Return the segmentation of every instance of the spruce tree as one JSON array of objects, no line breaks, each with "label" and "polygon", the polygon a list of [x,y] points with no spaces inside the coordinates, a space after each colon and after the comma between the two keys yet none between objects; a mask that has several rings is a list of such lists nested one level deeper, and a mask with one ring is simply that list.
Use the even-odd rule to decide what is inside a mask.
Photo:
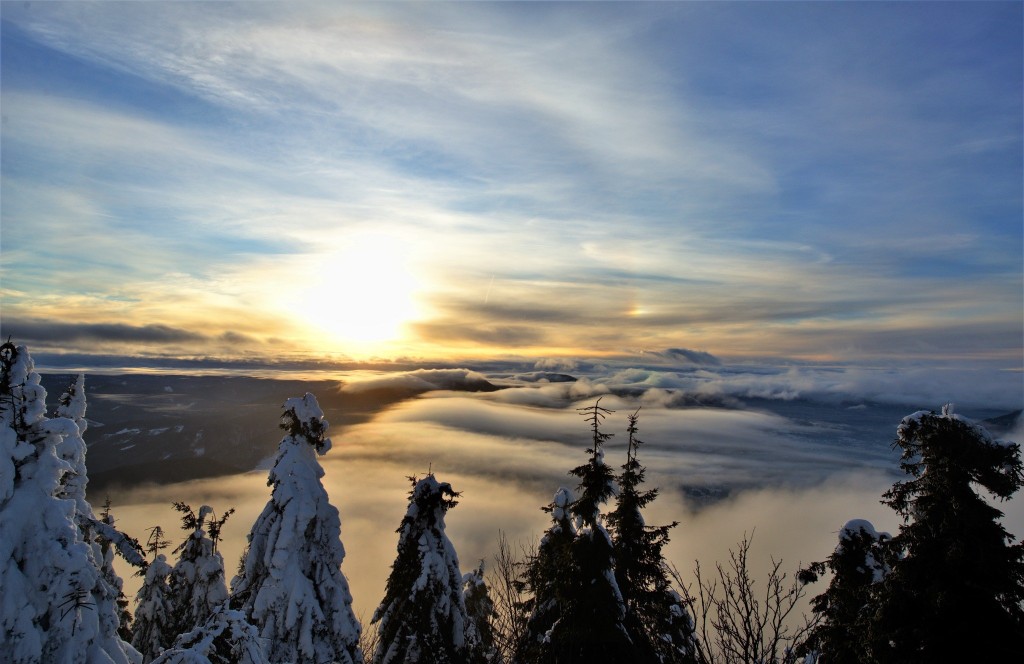
[{"label": "spruce tree", "polygon": [[163,554],[158,554],[144,572],[144,580],[135,597],[136,607],[134,615],[132,645],[142,654],[144,663],[152,662],[158,655],[171,645],[177,635],[173,633],[173,606],[169,597],[167,580],[172,570]]},{"label": "spruce tree", "polygon": [[644,443],[636,436],[639,410],[628,416],[627,459],[618,478],[619,489],[613,511],[608,514],[608,524],[613,534],[615,566],[615,577],[626,608],[625,622],[635,649],[634,662],[695,662],[696,649],[693,642],[694,626],[687,607],[672,588],[662,550],[669,540],[669,532],[677,523],[660,526],[647,526],[641,511],[658,496],[658,489],[640,490],[646,471],[637,459],[637,450]]},{"label": "spruce tree", "polygon": [[325,473],[316,457],[330,450],[331,442],[325,435],[329,425],[314,396],[308,393],[303,397],[285,401],[281,425],[285,432],[267,482],[273,487],[270,499],[250,531],[247,550],[240,564],[239,573],[232,581],[232,606],[242,611],[267,645],[268,660],[272,662],[362,664],[362,655],[359,649],[360,626],[351,609],[352,599],[347,581],[340,568],[346,554],[340,538],[340,520],[338,511],[330,502],[321,480]]},{"label": "spruce tree", "polygon": [[[89,424],[85,418],[87,403],[84,387],[85,375],[79,374],[69,384],[68,388],[59,398],[55,416],[67,418],[75,422],[77,429],[77,435],[73,434],[65,437],[57,447],[58,456],[70,465],[70,471],[63,475],[57,497],[75,500],[77,513],[93,516],[92,509],[86,499],[86,489],[88,482],[86,463],[86,447],[84,436]],[[86,536],[86,540],[91,542],[91,537]]]},{"label": "spruce tree", "polygon": [[168,547],[169,543],[164,536],[164,532],[161,526],[157,525],[149,529],[149,533],[144,550],[147,553],[155,560],[162,550]]},{"label": "spruce tree", "polygon": [[[63,447],[81,447],[76,439],[70,446],[63,446],[68,439],[82,436],[76,420],[65,417],[46,418],[46,395],[27,349],[8,342],[0,347],[0,543],[0,649],[5,661],[15,664],[45,662],[128,664],[138,654],[118,637],[116,595],[102,577],[91,542],[84,535],[83,522],[109,535],[113,529],[88,518],[92,515],[80,486],[63,481],[66,475],[77,472],[65,454],[57,451]],[[84,465],[78,473],[84,477]]]},{"label": "spruce tree", "polygon": [[172,644],[176,635],[170,633],[173,616],[173,608],[168,592],[167,581],[172,569],[161,551],[170,545],[164,538],[163,529],[158,525],[149,529],[145,550],[153,558],[146,567],[135,574],[143,577],[143,582],[135,597],[136,606],[132,621],[133,631],[131,643],[142,655],[144,663],[150,662],[165,649]]},{"label": "spruce tree", "polygon": [[516,662],[541,662],[551,630],[560,619],[563,603],[567,602],[574,592],[575,566],[572,556],[572,546],[576,536],[576,529],[568,508],[572,500],[571,492],[562,486],[555,494],[551,503],[541,509],[551,515],[552,522],[540,541],[535,555],[526,562],[526,568],[518,584],[520,591],[527,596],[523,609],[527,616],[525,633],[522,642],[516,645]]},{"label": "spruce tree", "polygon": [[895,445],[902,449],[900,466],[912,479],[898,482],[884,496],[884,501],[905,519],[892,543],[901,556],[881,585],[878,604],[872,619],[871,654],[879,662],[1014,661],[1024,650],[1024,548],[998,523],[1003,513],[976,493],[974,486],[981,486],[1001,501],[1010,498],[1023,484],[1019,444],[995,440],[985,429],[956,415],[947,406],[941,414],[919,412],[905,418],[899,426]]},{"label": "spruce tree", "polygon": [[[86,460],[87,445],[83,439],[89,424],[86,419],[87,404],[84,373],[74,376],[58,400],[55,416],[74,421],[77,429],[63,439],[57,446],[57,454],[71,469],[61,477],[60,486],[55,495],[59,498],[75,501],[75,520],[82,534],[82,539],[92,547],[93,558],[101,573],[102,594],[115,597],[117,625],[116,629],[120,638],[128,643],[131,639],[131,613],[127,610],[128,600],[123,591],[123,581],[114,568],[113,561],[117,548],[112,540],[101,533],[115,532],[118,539],[124,535],[116,531],[108,497],[98,518],[86,498],[88,479]],[[128,553],[127,559],[136,564],[138,560],[136,554]],[[97,521],[110,527],[99,529]],[[114,627],[108,623],[105,629]]]},{"label": "spruce tree", "polygon": [[602,432],[600,426],[607,414],[614,412],[600,406],[600,399],[593,406],[579,409],[591,427],[592,439],[587,463],[573,469],[569,473],[579,479],[575,500],[568,507],[577,525],[576,534],[570,548],[572,578],[566,593],[560,599],[560,615],[546,635],[538,661],[555,663],[584,662],[630,663],[641,654],[630,639],[624,623],[626,610],[614,573],[614,547],[601,517],[601,507],[615,492],[613,471],[605,464],[603,445],[613,435]]},{"label": "spruce tree", "polygon": [[494,625],[496,614],[495,606],[484,578],[484,563],[482,559],[478,567],[463,576],[463,594],[467,617],[466,624],[466,636],[467,658],[470,664],[500,664],[502,660],[495,640]]},{"label": "spruce tree", "polygon": [[828,588],[821,594],[811,600],[812,611],[820,617],[819,621],[798,649],[798,655],[818,657],[829,664],[866,664],[871,661],[868,646],[868,634],[880,584],[891,568],[887,560],[891,554],[888,544],[892,538],[886,532],[879,533],[869,521],[857,519],[847,522],[839,532],[839,542],[832,554],[824,561],[811,564],[799,573],[800,583],[813,583],[828,570],[832,576]]},{"label": "spruce tree", "polygon": [[396,557],[386,585],[385,596],[373,616],[372,621],[379,624],[379,641],[373,660],[375,664],[463,664],[469,661],[465,637],[467,619],[461,585],[462,579],[455,549],[445,533],[445,515],[457,502],[458,493],[447,483],[438,482],[432,473],[421,479],[410,478],[412,484],[407,511],[398,529],[399,539]]},{"label": "spruce tree", "polygon": [[197,515],[186,503],[178,502],[173,506],[181,515],[183,529],[187,534],[186,539],[173,551],[179,556],[169,575],[167,583],[167,597],[172,610],[172,617],[167,631],[172,638],[190,631],[202,624],[228,599],[223,558],[216,550],[216,542],[208,535],[207,528],[217,522],[210,506],[202,505]]},{"label": "spruce tree", "polygon": [[[109,535],[112,531],[120,536],[124,535],[116,530],[114,517],[111,511],[109,496],[105,501],[98,523],[105,524],[107,528],[97,529],[91,520],[79,518],[79,524],[84,536],[93,538],[95,555],[101,572],[101,578],[115,598],[118,622],[118,634],[125,642],[132,642],[132,616],[128,609],[129,601],[123,590],[123,581],[116,571],[113,564],[116,547],[115,542]],[[135,549],[138,550],[138,544],[132,540]]]}]

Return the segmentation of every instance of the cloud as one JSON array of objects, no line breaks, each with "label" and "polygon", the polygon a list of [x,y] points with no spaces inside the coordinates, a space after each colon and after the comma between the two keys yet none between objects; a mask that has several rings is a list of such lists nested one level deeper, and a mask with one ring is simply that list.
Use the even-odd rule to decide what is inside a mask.
[{"label": "cloud", "polygon": [[[610,46],[629,36],[631,22],[578,21],[558,12],[547,12],[550,22],[529,21],[500,8],[463,14],[440,8],[412,13],[381,8],[309,8],[300,14],[264,7],[228,17],[217,9],[165,8],[112,13],[100,8],[83,8],[64,14],[18,12],[11,18],[40,39],[56,47],[201,96],[215,104],[248,111],[322,117],[329,113],[339,124],[359,126],[387,141],[439,153],[490,173],[510,174],[483,147],[499,141],[507,158],[555,173],[565,160],[548,165],[552,150],[531,151],[547,142],[591,162],[610,181],[616,177],[649,178],[683,169],[687,178],[762,186],[768,175],[736,147],[710,144],[691,122],[681,126],[678,112],[661,91],[664,80],[640,59]],[[501,25],[513,25],[549,45],[545,50],[521,49]],[[188,35],[189,49],[180,49],[181,35]],[[84,23],[92,27],[86,34],[74,28]],[[338,102],[356,95],[361,103]]]},{"label": "cloud", "polygon": [[467,342],[487,347],[511,348],[540,346],[552,337],[532,325],[496,325],[482,321],[468,324],[465,320],[448,320],[412,323],[410,327],[418,339],[430,343],[438,343],[449,345]]},{"label": "cloud", "polygon": [[766,400],[776,402],[809,401],[827,407],[839,405],[880,404],[918,409],[953,402],[974,408],[1016,410],[1024,403],[1024,386],[1020,385],[1019,372],[1002,368],[999,362],[965,367],[956,362],[907,364],[901,363],[878,367],[805,363],[780,363],[773,360],[745,363],[722,361],[718,364],[695,365],[685,360],[671,365],[662,354],[641,351],[636,354],[605,358],[603,364],[555,361],[548,366],[570,369],[578,382],[544,382],[527,375],[495,373],[495,382],[513,387],[486,397],[496,401],[552,407],[565,407],[574,399],[613,393],[645,404],[667,408],[706,406],[741,408],[744,400]]},{"label": "cloud", "polygon": [[[892,468],[891,431],[872,445],[844,443],[851,438],[848,422],[798,421],[767,412],[713,408],[662,409],[654,399],[617,397],[601,390],[601,405],[617,412],[602,428],[615,436],[608,444],[609,463],[617,464],[625,445],[625,414],[641,408],[640,437],[649,443],[645,450],[657,475],[672,485],[693,489],[813,483],[824,477],[855,468]],[[468,448],[467,435],[474,446],[487,447],[490,461],[480,460],[475,474],[504,476],[524,482],[542,472],[543,462],[535,462],[533,471],[524,471],[523,464],[561,454],[563,461],[548,468],[548,474],[572,467],[574,453],[589,445],[589,432],[577,409],[594,403],[594,395],[569,395],[565,388],[572,384],[555,384],[469,396],[444,393],[401,403],[377,417],[373,425],[349,435],[370,436],[388,432],[385,447],[392,448],[398,440],[416,440],[414,451],[423,460],[427,454],[437,463],[446,461],[461,470],[480,454]],[[544,444],[557,444],[549,454],[540,454]],[[495,452],[502,444],[508,449],[506,453]]]},{"label": "cloud", "polygon": [[863,368],[859,367],[793,367],[777,370],[732,371],[695,373],[678,382],[676,387],[699,395],[791,400],[803,398],[828,401],[859,400],[911,406],[937,406],[951,401],[977,407],[1018,408],[1024,401],[1019,376],[1011,371],[995,371],[986,367],[975,369],[955,367],[930,366],[922,367]]},{"label": "cloud", "polygon": [[680,348],[670,348],[663,351],[646,351],[644,356],[651,356],[657,358],[663,358],[671,362],[677,362],[690,363],[698,365],[720,365],[721,361],[712,354],[702,351]]},{"label": "cloud", "polygon": [[[296,346],[323,348],[327,334],[293,315],[296,285],[323,281],[322,267],[360,229],[385,227],[409,241],[421,306],[405,345],[388,352],[433,357],[508,348],[527,353],[608,355],[630,349],[701,348],[719,357],[785,355],[806,359],[993,358],[1020,366],[1020,224],[1020,180],[1019,36],[1005,29],[1020,12],[993,6],[971,16],[947,6],[935,21],[918,7],[648,7],[638,13],[610,5],[593,14],[574,7],[484,5],[465,12],[442,6],[247,6],[241,11],[190,3],[53,7],[44,4],[5,10],[5,47],[51,59],[27,72],[16,57],[6,61],[4,147],[5,288],[38,297],[88,295],[132,325],[159,324],[200,331],[177,314],[257,337],[241,325],[249,314]],[[160,286],[169,274],[187,275],[188,288]],[[90,74],[70,78],[57,52]],[[812,18],[819,29],[809,37],[796,28]],[[749,51],[731,48],[740,33]]]},{"label": "cloud", "polygon": [[413,394],[437,390],[475,391],[491,391],[496,389],[483,374],[467,369],[418,369],[414,371],[401,373],[355,374],[343,381],[341,392],[345,394],[360,394],[376,391],[395,391]]},{"label": "cloud", "polygon": [[[897,531],[897,515],[879,503],[881,495],[899,476],[889,441],[898,419],[888,423],[889,436],[875,439],[866,430],[875,407],[848,412],[844,405],[815,404],[787,411],[660,407],[654,397],[675,388],[651,387],[642,392],[622,391],[647,381],[657,371],[629,369],[562,383],[520,382],[510,372],[489,382],[521,385],[493,392],[456,392],[451,390],[478,384],[484,374],[457,369],[402,372],[392,375],[354,373],[367,378],[356,390],[417,386],[431,388],[424,395],[394,404],[366,420],[332,430],[333,449],[321,459],[326,472],[324,482],[333,503],[339,508],[347,556],[342,568],[350,580],[358,612],[367,618],[381,597],[397,541],[394,531],[405,511],[409,477],[431,471],[463,493],[459,505],[448,514],[447,525],[465,570],[494,554],[499,529],[514,542],[534,542],[549,522],[541,509],[559,486],[575,486],[567,471],[585,460],[591,432],[575,408],[590,405],[599,393],[602,405],[617,411],[605,421],[605,431],[615,434],[606,448],[606,462],[615,467],[624,461],[625,415],[640,407],[641,462],[647,466],[649,487],[659,486],[662,494],[645,515],[649,524],[680,522],[665,553],[688,578],[695,559],[707,570],[745,535],[753,533],[752,561],[757,574],[764,574],[771,556],[784,559],[784,571],[792,572],[799,564],[824,559],[834,548],[838,529],[851,518],[869,518],[880,530]],[[218,512],[235,507],[221,547],[230,573],[244,545],[245,535],[270,495],[264,471],[170,485],[110,490],[120,527],[140,539],[147,528],[159,524],[176,537],[177,519],[169,505],[173,500],[211,504]],[[998,505],[1008,513],[1004,522],[1011,533],[1024,535],[1024,500]],[[693,374],[710,381],[720,376],[707,367],[665,374],[680,383]],[[508,402],[509,395],[531,395],[532,405],[524,406],[517,396]],[[139,579],[126,576],[126,589],[133,593]],[[573,395],[570,390],[582,383],[588,396]],[[796,375],[783,373],[774,378],[793,381]]]},{"label": "cloud", "polygon": [[534,368],[541,371],[562,371],[569,372],[573,371],[579,366],[579,362],[573,359],[559,358],[543,358],[535,361]]},{"label": "cloud", "polygon": [[[751,565],[756,578],[763,579],[772,558],[783,561],[782,570],[792,574],[800,565],[826,558],[835,547],[838,531],[851,517],[871,520],[878,529],[896,533],[899,523],[895,513],[879,503],[880,494],[891,485],[891,478],[871,473],[855,473],[834,477],[827,485],[786,489],[769,488],[740,492],[729,499],[693,512],[679,493],[663,483],[661,495],[645,513],[648,524],[679,522],[664,553],[691,582],[694,561],[700,561],[704,570],[712,569],[745,534],[752,537]],[[426,471],[411,460],[360,459],[337,447],[322,460],[327,474],[323,478],[332,502],[340,510],[346,557],[342,566],[351,586],[356,611],[366,622],[383,595],[385,582],[396,553],[397,537],[394,533],[405,511],[409,484],[404,475]],[[558,484],[527,485],[435,467],[438,477],[463,493],[459,504],[446,515],[447,531],[457,550],[463,571],[482,559],[491,564],[499,530],[514,544],[535,542],[549,522],[540,507],[548,503]],[[263,472],[138,490],[111,496],[119,528],[143,540],[147,528],[161,524],[174,545],[182,535],[170,501],[183,500],[195,506],[208,503],[219,513],[230,507],[237,509],[224,530],[221,548],[230,578],[244,546],[245,537],[270,495]],[[1008,513],[1003,522],[1011,534],[1024,534],[1024,500],[1000,505]],[[140,582],[117,559],[130,598]]]},{"label": "cloud", "polygon": [[4,333],[33,342],[40,342],[44,344],[55,342],[105,341],[143,343],[194,342],[206,340],[204,336],[191,331],[158,324],[135,326],[125,324],[103,323],[58,323],[50,321],[9,321],[5,322]]},{"label": "cloud", "polygon": [[[124,366],[142,360],[136,355],[176,355],[181,358],[193,358],[208,353],[225,353],[238,360],[246,354],[267,350],[267,340],[237,331],[202,331],[156,323],[144,325],[104,322],[55,322],[51,319],[5,317],[0,329],[0,336],[10,336],[45,356],[48,350],[69,357],[77,355],[87,366],[106,365]],[[70,348],[88,348],[89,354],[68,353]],[[226,368],[226,364],[221,361],[220,368]]]}]

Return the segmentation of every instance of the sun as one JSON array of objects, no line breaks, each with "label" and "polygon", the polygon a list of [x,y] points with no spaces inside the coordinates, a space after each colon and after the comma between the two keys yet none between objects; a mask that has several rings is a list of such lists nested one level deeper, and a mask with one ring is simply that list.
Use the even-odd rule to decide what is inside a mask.
[{"label": "sun", "polygon": [[418,308],[416,299],[417,281],[412,271],[410,246],[399,237],[389,233],[363,232],[344,237],[337,247],[312,259],[309,265],[307,287],[301,300],[301,315],[324,341],[341,346],[344,351],[359,354],[373,352],[388,344],[403,338],[406,324],[418,316]]}]

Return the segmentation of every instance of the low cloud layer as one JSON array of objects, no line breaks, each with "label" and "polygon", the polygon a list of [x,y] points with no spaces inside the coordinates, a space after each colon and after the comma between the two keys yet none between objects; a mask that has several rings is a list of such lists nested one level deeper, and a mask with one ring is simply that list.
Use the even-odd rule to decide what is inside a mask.
[{"label": "low cloud layer", "polygon": [[[558,374],[470,369],[351,372],[340,389],[323,402],[404,393],[359,419],[338,418],[330,433],[335,445],[323,460],[327,490],[342,516],[343,538],[348,554],[343,568],[352,584],[357,610],[367,619],[381,597],[397,539],[394,532],[405,510],[410,477],[432,472],[464,493],[447,520],[464,569],[494,555],[499,529],[513,542],[533,542],[547,526],[548,518],[540,509],[560,486],[575,487],[568,470],[584,462],[591,434],[578,409],[597,402],[613,411],[602,427],[614,436],[606,446],[606,463],[616,468],[624,462],[626,415],[639,410],[640,459],[648,468],[648,485],[660,487],[661,495],[647,514],[648,523],[681,522],[666,553],[685,574],[697,559],[708,569],[744,536],[753,533],[755,566],[763,573],[771,555],[785,560],[785,571],[829,555],[840,527],[851,518],[869,518],[880,530],[897,531],[897,516],[879,502],[883,492],[901,477],[891,441],[900,419],[916,407],[872,402],[885,378],[899,374],[816,367],[630,367],[565,361],[542,364]],[[270,495],[264,470],[242,475],[155,487],[110,490],[122,528],[143,540],[148,527],[159,524],[172,533],[178,524],[170,502],[208,503],[218,512],[235,507],[222,547],[230,574],[243,547],[246,533]],[[894,401],[927,397],[949,383],[928,384],[923,373],[901,377],[908,391],[893,395]],[[1007,530],[1024,535],[1024,500],[1005,503]],[[696,404],[692,396],[714,394],[734,401],[714,407]],[[960,379],[961,394],[977,386],[977,375],[949,373],[948,380]],[[575,382],[560,372],[573,371]],[[138,583],[126,578],[129,591]]]},{"label": "low cloud layer", "polygon": [[487,391],[496,389],[483,374],[467,369],[419,369],[408,372],[387,372],[355,374],[348,376],[343,382],[341,389],[342,393],[351,394],[361,394],[377,391],[393,391],[414,394],[438,390]]},{"label": "low cloud layer", "polygon": [[593,384],[600,384],[610,391],[631,390],[648,395],[649,400],[684,405],[687,396],[699,400],[758,399],[776,401],[812,400],[835,404],[881,403],[922,408],[938,408],[947,402],[976,408],[1016,410],[1024,406],[1024,386],[1020,371],[982,363],[973,366],[934,364],[907,366],[897,364],[885,366],[829,365],[802,364],[794,366],[769,362],[695,367],[683,365],[669,366],[645,365],[629,358],[588,369],[585,374]]},{"label": "low cloud layer", "polygon": [[[792,573],[802,564],[826,558],[835,546],[838,531],[851,517],[871,520],[878,529],[896,533],[899,523],[895,513],[879,503],[880,494],[891,485],[891,479],[877,473],[853,473],[836,476],[827,485],[792,489],[769,488],[747,491],[696,512],[688,508],[682,496],[670,487],[662,486],[662,494],[646,513],[649,524],[680,522],[665,553],[689,581],[695,560],[706,570],[728,557],[728,551],[745,535],[753,538],[751,561],[755,574],[763,578],[772,557],[783,560],[783,570]],[[332,502],[341,512],[343,541],[347,554],[342,568],[351,585],[356,612],[366,623],[383,595],[385,582],[396,552],[398,526],[406,508],[409,483],[405,475],[425,472],[418,462],[352,457],[343,445],[324,457],[325,483]],[[452,483],[462,494],[460,502],[447,516],[448,529],[465,571],[482,559],[491,564],[500,530],[514,543],[534,544],[548,524],[548,516],[539,509],[550,500],[558,484],[543,482],[531,486],[434,466],[439,478]],[[263,472],[228,479],[207,480],[134,491],[112,496],[119,527],[143,539],[147,528],[161,524],[174,545],[183,537],[170,501],[182,499],[194,505],[209,504],[219,513],[233,506],[236,510],[224,530],[221,548],[229,577],[233,574],[248,532],[270,495]],[[998,505],[1008,514],[1002,522],[1012,534],[1024,533],[1024,500]],[[130,597],[140,582],[118,561]]]}]

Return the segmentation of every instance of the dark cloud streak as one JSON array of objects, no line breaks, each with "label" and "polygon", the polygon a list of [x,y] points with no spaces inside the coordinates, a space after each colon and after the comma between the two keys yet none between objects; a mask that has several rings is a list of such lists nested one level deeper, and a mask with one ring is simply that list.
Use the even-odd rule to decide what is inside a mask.
[{"label": "dark cloud streak", "polygon": [[460,321],[451,317],[438,320],[410,325],[422,340],[445,342],[460,341],[468,341],[481,344],[491,344],[511,347],[534,346],[545,342],[548,336],[538,328],[521,325],[495,325],[478,320]]},{"label": "dark cloud streak", "polygon": [[3,322],[0,334],[32,342],[77,342],[90,341],[148,343],[174,343],[207,342],[211,340],[210,336],[183,329],[160,324],[153,324],[138,326],[115,323],[65,323],[36,320],[15,320]]}]

